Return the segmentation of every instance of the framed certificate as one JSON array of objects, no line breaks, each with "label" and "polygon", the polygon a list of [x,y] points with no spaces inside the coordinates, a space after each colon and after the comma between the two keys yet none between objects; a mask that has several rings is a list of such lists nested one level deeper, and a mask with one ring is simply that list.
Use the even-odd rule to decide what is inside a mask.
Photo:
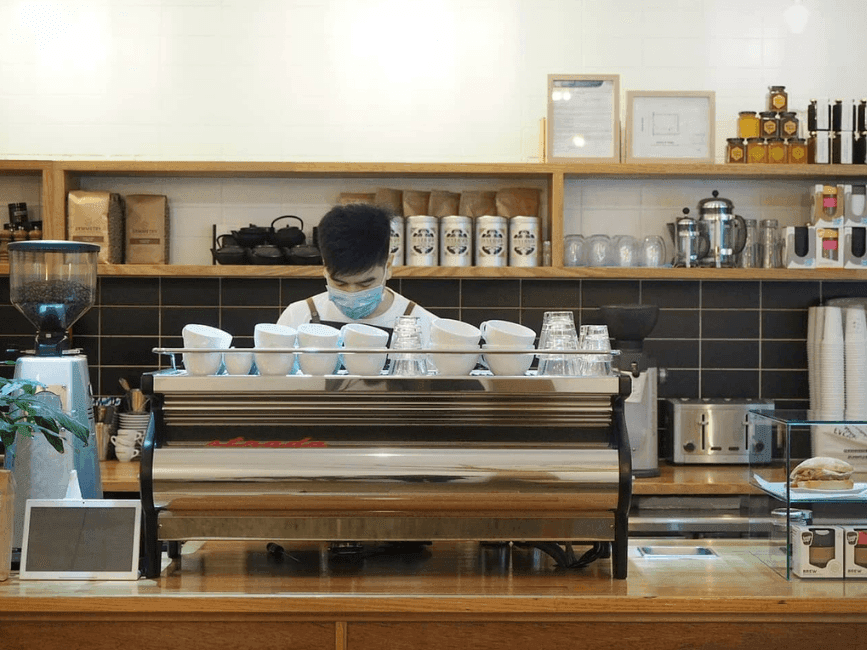
[{"label": "framed certificate", "polygon": [[619,162],[620,154],[619,93],[619,75],[548,75],[547,160],[551,162]]},{"label": "framed certificate", "polygon": [[662,162],[669,163],[713,163],[715,139],[715,94],[709,91],[627,91],[626,148],[625,162],[632,163]]}]

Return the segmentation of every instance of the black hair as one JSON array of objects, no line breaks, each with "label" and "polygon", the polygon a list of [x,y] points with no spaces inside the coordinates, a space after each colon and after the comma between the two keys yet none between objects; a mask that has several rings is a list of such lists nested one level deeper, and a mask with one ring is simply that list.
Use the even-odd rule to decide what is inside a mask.
[{"label": "black hair", "polygon": [[383,208],[364,203],[335,206],[323,217],[317,229],[317,238],[324,265],[331,276],[336,277],[360,273],[386,263],[390,252],[391,214]]}]

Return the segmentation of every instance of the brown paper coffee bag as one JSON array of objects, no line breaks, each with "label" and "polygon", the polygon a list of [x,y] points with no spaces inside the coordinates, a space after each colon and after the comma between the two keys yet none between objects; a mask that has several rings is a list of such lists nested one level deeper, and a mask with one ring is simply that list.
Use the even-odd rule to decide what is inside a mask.
[{"label": "brown paper coffee bag", "polygon": [[497,215],[496,206],[496,191],[466,191],[461,193],[460,198],[459,215],[474,217],[489,215]]},{"label": "brown paper coffee bag", "polygon": [[93,243],[100,245],[98,263],[119,264],[123,262],[123,248],[125,235],[123,201],[119,194],[100,191],[75,190],[68,193],[67,236],[69,240]]},{"label": "brown paper coffee bag", "polygon": [[167,197],[163,195],[142,195],[129,195],[125,197],[126,215],[125,263],[130,264],[169,264],[169,248],[170,226]]},{"label": "brown paper coffee bag", "polygon": [[433,190],[430,194],[428,215],[439,217],[450,216],[459,214],[460,200],[461,194],[438,190]]},{"label": "brown paper coffee bag", "polygon": [[388,211],[393,216],[403,216],[403,192],[399,190],[384,188],[378,188],[375,194],[374,204]]},{"label": "brown paper coffee bag", "polygon": [[403,192],[403,212],[405,217],[420,215],[428,215],[429,201],[431,192],[426,191],[407,190]]},{"label": "brown paper coffee bag", "polygon": [[374,203],[375,199],[375,193],[360,193],[344,192],[339,194],[338,201],[338,205],[346,205],[358,203]]},{"label": "brown paper coffee bag", "polygon": [[539,217],[540,190],[533,188],[512,188],[501,190],[496,193],[496,204],[497,214],[504,217],[525,216]]}]

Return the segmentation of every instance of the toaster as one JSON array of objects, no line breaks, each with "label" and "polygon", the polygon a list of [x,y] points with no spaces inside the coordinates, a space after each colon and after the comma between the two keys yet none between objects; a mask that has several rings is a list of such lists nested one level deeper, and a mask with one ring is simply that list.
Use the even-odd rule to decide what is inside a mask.
[{"label": "toaster", "polygon": [[772,424],[764,422],[755,424],[750,422],[749,414],[750,410],[774,410],[774,401],[746,399],[674,398],[665,400],[663,418],[666,434],[663,455],[675,464],[744,464],[769,463],[772,459]]}]

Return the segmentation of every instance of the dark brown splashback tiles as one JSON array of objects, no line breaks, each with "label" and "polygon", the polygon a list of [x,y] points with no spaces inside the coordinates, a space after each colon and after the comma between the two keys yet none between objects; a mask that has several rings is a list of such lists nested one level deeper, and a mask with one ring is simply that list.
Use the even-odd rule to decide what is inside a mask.
[{"label": "dark brown splashback tiles", "polygon": [[263,279],[223,278],[220,283],[220,300],[223,307],[231,306],[250,307],[273,306],[279,304],[280,296],[280,280],[267,278]]},{"label": "dark brown splashback tiles", "polygon": [[218,306],[212,307],[181,307],[165,308],[161,310],[161,328],[160,333],[163,337],[168,336],[182,336],[182,331],[184,326],[191,323],[220,327],[220,311]]},{"label": "dark brown splashback tiles", "polygon": [[700,305],[700,289],[701,283],[697,281],[642,281],[641,286],[641,304],[655,304],[661,308],[698,309]]},{"label": "dark brown splashback tiles", "polygon": [[779,370],[765,371],[761,375],[761,393],[763,398],[770,399],[784,398],[789,399],[798,398],[809,401],[809,383],[807,370],[793,370],[789,371]]},{"label": "dark brown splashback tiles", "polygon": [[399,292],[408,299],[414,301],[429,310],[434,307],[456,308],[460,306],[461,280],[427,280],[401,279]]},{"label": "dark brown splashback tiles", "polygon": [[546,308],[551,310],[555,309],[559,310],[567,308],[579,308],[581,304],[581,280],[521,280],[521,299],[523,308]]},{"label": "dark brown splashback tiles", "polygon": [[655,360],[657,367],[665,368],[696,369],[700,366],[699,340],[688,340],[678,341],[649,339],[644,342],[644,352]]},{"label": "dark brown splashback tiles", "polygon": [[509,279],[507,280],[478,280],[470,282],[463,282],[461,290],[462,298],[462,307],[520,308],[520,281]]},{"label": "dark brown splashback tiles", "polygon": [[98,304],[105,305],[160,305],[160,278],[138,278],[104,277],[99,279],[98,286]]},{"label": "dark brown splashback tiles", "polygon": [[607,305],[638,303],[640,294],[640,281],[606,280],[583,280],[582,285],[582,307],[596,307]]},{"label": "dark brown splashback tiles", "polygon": [[762,369],[807,369],[806,341],[786,341],[766,340],[762,342]]},{"label": "dark brown splashback tiles", "polygon": [[713,308],[718,309],[741,309],[745,308],[758,309],[760,305],[760,282],[726,282],[704,281],[702,285],[702,298],[701,305],[703,309]]},{"label": "dark brown splashback tiles", "polygon": [[762,282],[762,309],[804,309],[820,304],[821,283],[817,282]]},{"label": "dark brown splashback tiles", "polygon": [[[100,322],[102,315],[102,307],[95,306],[82,315],[82,317],[74,323],[72,328],[74,333],[78,335],[87,335],[98,336],[100,333]],[[154,308],[155,313],[158,315],[158,310]]]},{"label": "dark brown splashback tiles", "polygon": [[759,371],[727,370],[703,370],[701,374],[701,398],[754,398],[759,396]]},{"label": "dark brown splashback tiles", "polygon": [[759,339],[760,312],[756,310],[715,310],[703,309],[701,313],[701,322],[702,338],[717,339]]},{"label": "dark brown splashback tiles", "polygon": [[31,334],[35,336],[36,328],[18,309],[10,304],[0,305],[0,330],[5,334]]},{"label": "dark brown splashback tiles", "polygon": [[747,340],[722,341],[702,340],[701,353],[701,363],[703,368],[743,368],[759,368],[759,342]]},{"label": "dark brown splashback tiles", "polygon": [[846,297],[867,297],[867,282],[861,281],[839,282],[829,282],[827,281],[822,283],[822,301],[825,302],[831,299]]},{"label": "dark brown splashback tiles", "polygon": [[159,347],[157,337],[127,337],[113,336],[111,337],[101,337],[100,362],[103,365],[148,366],[154,367],[157,363],[157,356],[152,352],[153,348]]},{"label": "dark brown splashback tiles", "polygon": [[657,322],[649,336],[654,339],[675,338],[700,338],[700,312],[696,310],[676,310],[660,309]]},{"label": "dark brown splashback tiles", "polygon": [[254,307],[248,308],[230,307],[221,309],[220,327],[234,336],[253,336],[255,325],[259,323],[276,323],[282,311],[275,307]]},{"label": "dark brown splashback tiles", "polygon": [[8,275],[6,276],[0,277],[0,304],[5,305],[9,304],[10,300],[10,287]]},{"label": "dark brown splashback tiles", "polygon": [[670,369],[667,373],[664,381],[660,381],[658,388],[658,398],[672,398],[676,397],[693,398],[699,397],[700,383],[699,374],[699,370],[690,370]]},{"label": "dark brown splashback tiles", "polygon": [[326,284],[324,278],[309,279],[291,278],[291,279],[280,279],[280,306],[284,309],[293,302],[305,299],[312,296],[326,291]]},{"label": "dark brown splashback tiles", "polygon": [[113,307],[105,306],[100,309],[101,319],[101,332],[102,336],[119,335],[148,335],[155,336],[159,335],[160,319],[160,313],[158,308],[120,307]]},{"label": "dark brown splashback tiles", "polygon": [[199,278],[163,278],[161,286],[161,300],[163,306],[205,306],[212,305],[217,307],[220,303],[220,280],[212,278],[205,279]]},{"label": "dark brown splashback tiles", "polygon": [[762,337],[765,339],[802,339],[806,340],[807,334],[807,311],[764,311],[762,314]]}]

